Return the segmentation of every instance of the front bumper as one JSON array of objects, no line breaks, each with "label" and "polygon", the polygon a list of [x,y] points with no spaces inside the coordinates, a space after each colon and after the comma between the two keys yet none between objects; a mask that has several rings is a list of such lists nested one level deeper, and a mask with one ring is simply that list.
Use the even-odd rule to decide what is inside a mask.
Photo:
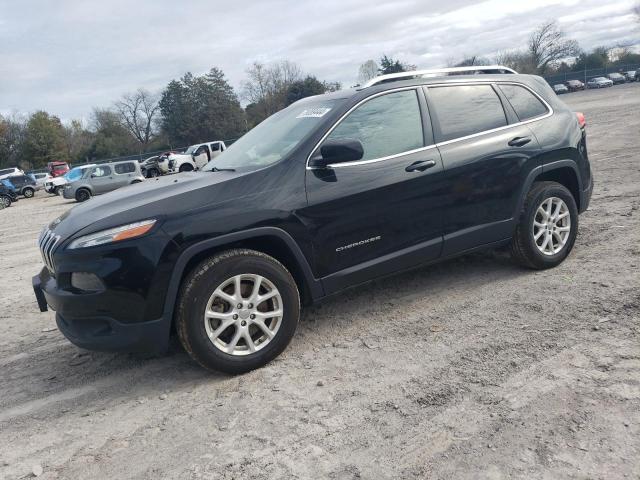
[{"label": "front bumper", "polygon": [[177,254],[177,247],[160,230],[139,240],[124,241],[116,245],[109,245],[70,250],[64,248],[65,240],[48,255],[48,265],[54,265],[55,275],[46,266],[31,280],[40,311],[55,310],[58,328],[71,342],[84,348],[95,350],[115,350],[161,352],[167,349],[172,317],[171,313],[165,314],[165,302],[169,281]]},{"label": "front bumper", "polygon": [[33,277],[32,282],[35,295],[40,311],[45,312],[50,306],[56,313],[56,321],[58,328],[70,342],[82,348],[99,351],[131,351],[161,353],[167,349],[169,334],[169,329],[166,321],[162,317],[156,320],[131,323],[124,323],[106,315],[100,315],[99,311],[95,310],[89,315],[74,316],[71,312],[75,310],[82,312],[82,304],[86,308],[93,303],[91,298],[78,298],[79,296],[59,288],[55,279],[43,269],[41,273]]}]

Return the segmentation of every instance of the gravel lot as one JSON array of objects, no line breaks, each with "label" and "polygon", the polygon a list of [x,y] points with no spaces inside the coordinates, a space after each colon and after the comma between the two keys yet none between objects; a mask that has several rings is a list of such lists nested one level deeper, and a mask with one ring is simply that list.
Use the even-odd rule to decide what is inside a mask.
[{"label": "gravel lot", "polygon": [[29,281],[42,265],[35,241],[41,227],[74,204],[42,193],[0,212],[0,314],[4,327],[0,340],[0,478],[23,478],[38,474],[42,478],[86,479],[115,478],[184,478],[479,479],[640,478],[640,152],[640,82],[608,89],[567,94],[562,99],[587,115],[590,155],[596,182],[590,210],[580,218],[580,232],[574,251],[565,263],[552,271],[534,272],[514,267],[504,253],[481,253],[362,286],[306,311],[294,341],[283,355],[267,367],[238,378],[206,373],[176,345],[162,358],[87,352],[70,345],[55,328],[53,313],[39,314]]}]

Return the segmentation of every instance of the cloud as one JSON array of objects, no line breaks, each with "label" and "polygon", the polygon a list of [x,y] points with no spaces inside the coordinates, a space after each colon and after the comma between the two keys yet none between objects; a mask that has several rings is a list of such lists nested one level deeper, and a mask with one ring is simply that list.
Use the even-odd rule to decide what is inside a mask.
[{"label": "cloud", "polygon": [[233,86],[239,88],[247,67],[255,60],[267,61],[289,59],[299,63],[305,71],[327,80],[341,82],[347,86],[355,82],[359,63],[388,54],[423,68],[442,66],[465,55],[491,55],[499,51],[523,46],[530,31],[542,21],[557,17],[565,30],[585,48],[622,42],[640,43],[637,27],[630,14],[633,0],[537,0],[533,2],[506,0],[452,0],[446,1],[405,0],[374,5],[368,0],[325,0],[321,2],[292,2],[288,0],[237,1],[110,0],[91,2],[80,0],[34,0],[26,1],[0,0],[0,66],[0,108],[4,111],[45,109],[64,118],[86,118],[94,106],[108,106],[123,93],[142,87],[159,91],[171,80],[187,72],[202,73],[214,66],[222,67]]}]

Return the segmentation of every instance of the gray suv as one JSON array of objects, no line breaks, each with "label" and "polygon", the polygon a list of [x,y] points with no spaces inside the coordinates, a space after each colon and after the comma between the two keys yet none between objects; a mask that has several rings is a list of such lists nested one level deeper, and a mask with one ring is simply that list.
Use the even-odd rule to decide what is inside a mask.
[{"label": "gray suv", "polygon": [[101,164],[85,170],[81,178],[65,185],[63,192],[64,198],[71,199],[75,199],[79,202],[83,202],[91,198],[93,195],[106,193],[127,185],[141,182],[145,179],[141,172],[139,163],[135,161],[126,161],[122,162]]}]

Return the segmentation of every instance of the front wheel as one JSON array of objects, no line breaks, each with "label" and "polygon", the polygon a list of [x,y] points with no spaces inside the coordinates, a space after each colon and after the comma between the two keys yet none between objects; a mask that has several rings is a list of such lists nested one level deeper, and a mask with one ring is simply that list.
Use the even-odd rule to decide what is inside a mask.
[{"label": "front wheel", "polygon": [[232,374],[243,373],[265,365],[279,355],[287,346],[294,334],[300,315],[300,298],[296,283],[286,268],[275,259],[261,252],[243,249],[234,249],[215,255],[197,265],[186,278],[182,286],[175,320],[177,332],[183,346],[193,359],[206,368]]},{"label": "front wheel", "polygon": [[77,202],[84,202],[90,199],[91,198],[91,194],[89,190],[88,190],[84,188],[80,189],[76,192],[75,197]]},{"label": "front wheel", "polygon": [[10,197],[5,195],[1,195],[0,198],[0,209],[8,208],[11,204],[12,202]]},{"label": "front wheel", "polygon": [[557,182],[538,182],[533,185],[526,198],[518,225],[511,243],[511,254],[515,261],[524,266],[535,269],[545,269],[557,266],[566,258],[572,249],[577,235],[578,225],[578,211],[574,197],[567,188]]},{"label": "front wheel", "polygon": [[194,170],[193,166],[187,163],[185,163],[179,167],[179,172],[183,172],[192,171]]}]

